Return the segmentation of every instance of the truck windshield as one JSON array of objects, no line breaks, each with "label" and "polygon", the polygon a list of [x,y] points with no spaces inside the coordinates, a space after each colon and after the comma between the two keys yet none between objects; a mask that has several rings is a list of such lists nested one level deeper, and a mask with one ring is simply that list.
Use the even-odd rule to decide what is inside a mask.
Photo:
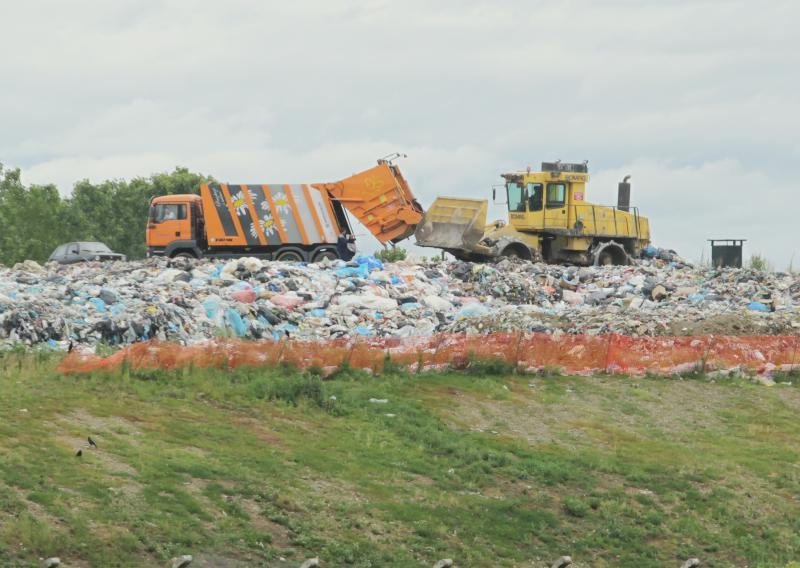
[{"label": "truck windshield", "polygon": [[182,220],[187,218],[187,209],[185,204],[158,204],[151,207],[151,211],[150,218],[153,223],[160,223],[169,220]]},{"label": "truck windshield", "polygon": [[510,212],[525,212],[525,205],[522,188],[519,184],[512,182],[506,183],[507,191],[508,208]]}]

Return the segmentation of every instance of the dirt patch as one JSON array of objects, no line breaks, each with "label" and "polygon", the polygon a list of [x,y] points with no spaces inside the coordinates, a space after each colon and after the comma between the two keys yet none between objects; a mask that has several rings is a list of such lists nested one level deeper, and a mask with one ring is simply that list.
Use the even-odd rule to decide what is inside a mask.
[{"label": "dirt patch", "polygon": [[23,490],[14,486],[6,486],[24,506],[27,512],[37,520],[57,530],[68,530],[67,524],[61,519],[51,514],[45,510],[43,506],[38,503],[28,500]]},{"label": "dirt patch", "polygon": [[235,424],[242,426],[251,432],[254,436],[268,445],[281,448],[285,448],[285,445],[278,435],[274,432],[265,429],[263,421],[248,417],[239,417],[235,419]]},{"label": "dirt patch", "polygon": [[[463,394],[459,398],[452,401],[452,406],[445,411],[445,418],[458,428],[490,434],[518,436],[534,444],[547,444],[556,440],[556,432],[564,432],[564,423],[575,419],[576,413],[568,403],[549,404],[537,401],[534,394],[516,394],[509,400],[497,400],[482,398],[472,395]],[[569,434],[580,435],[580,432],[570,430]]]},{"label": "dirt patch", "polygon": [[192,568],[200,567],[201,568],[247,568],[256,565],[266,565],[259,563],[254,563],[253,560],[242,560],[209,553],[193,554],[193,560],[191,564]]},{"label": "dirt patch", "polygon": [[57,419],[74,427],[87,431],[87,433],[96,435],[103,434],[110,434],[130,436],[140,436],[142,433],[131,421],[119,416],[113,416],[101,417],[95,416],[82,409],[60,417]]},{"label": "dirt patch", "polygon": [[[659,429],[663,436],[678,436],[712,427],[720,422],[720,412],[735,405],[741,394],[733,390],[698,381],[665,381],[660,384],[649,384],[647,389],[638,390],[640,383],[650,379],[604,379],[599,377],[585,381],[596,381],[596,389],[576,388],[574,392],[569,388],[554,401],[548,401],[547,396],[537,391],[546,387],[538,383],[527,392],[515,388],[510,399],[497,400],[466,394],[451,399],[449,408],[443,410],[443,417],[454,427],[475,432],[520,437],[533,444],[548,444],[556,441],[566,446],[590,443],[603,443],[604,435],[598,438],[598,432],[612,431],[626,435],[638,435],[643,423],[647,423],[648,430]],[[784,403],[793,408],[800,407],[800,392],[785,388],[781,393]]]},{"label": "dirt patch", "polygon": [[685,320],[671,321],[665,331],[665,335],[684,336],[726,335],[752,335],[793,333],[790,322],[782,322],[778,320],[764,318],[757,315],[738,312],[734,313],[715,315],[695,321]]},{"label": "dirt patch", "polygon": [[269,534],[271,538],[271,544],[275,547],[282,550],[290,548],[290,531],[285,527],[269,519],[263,515],[263,511],[261,505],[254,500],[245,498],[234,498],[233,501],[239,505],[246,513],[250,519],[251,524],[254,529],[262,533]]},{"label": "dirt patch", "polygon": [[357,491],[355,487],[340,480],[326,479],[308,472],[300,477],[306,485],[317,495],[319,499],[326,503],[346,501],[350,503],[362,503],[368,501],[365,497]]},{"label": "dirt patch", "polygon": [[80,438],[75,436],[59,435],[54,437],[61,445],[73,452],[77,452],[78,449],[82,450],[82,457],[76,459],[81,459],[85,461],[99,464],[105,472],[114,476],[125,476],[133,478],[138,477],[138,471],[115,455],[100,448],[94,448],[89,446],[86,438]]}]

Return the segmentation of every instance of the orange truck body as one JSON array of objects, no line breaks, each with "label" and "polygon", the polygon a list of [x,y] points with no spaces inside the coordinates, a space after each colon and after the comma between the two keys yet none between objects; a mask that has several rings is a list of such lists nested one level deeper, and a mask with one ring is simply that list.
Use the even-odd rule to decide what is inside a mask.
[{"label": "orange truck body", "polygon": [[254,256],[287,260],[310,261],[337,257],[335,244],[340,231],[351,232],[345,209],[360,220],[381,243],[396,242],[410,236],[424,215],[398,168],[387,161],[379,161],[378,165],[337,182],[312,184],[201,184],[200,195],[175,195],[155,197],[152,201],[146,236],[149,256],[214,256],[221,257]]}]

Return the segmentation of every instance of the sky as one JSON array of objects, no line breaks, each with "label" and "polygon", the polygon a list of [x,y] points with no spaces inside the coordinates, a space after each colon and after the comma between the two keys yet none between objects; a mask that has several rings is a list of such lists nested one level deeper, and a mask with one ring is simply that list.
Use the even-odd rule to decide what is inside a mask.
[{"label": "sky", "polygon": [[[793,1],[614,0],[596,1],[338,1],[74,0],[13,2],[0,0],[5,20],[0,39],[0,164],[21,168],[24,183],[55,183],[65,196],[79,179],[132,178],[183,166],[231,183],[307,183],[337,180],[373,165],[376,159],[395,151],[408,154],[399,164],[420,202],[427,207],[437,195],[491,198],[491,185],[502,182],[499,174],[556,159],[589,163],[588,201],[613,205],[618,180],[630,173],[633,203],[650,219],[653,242],[695,261],[709,256],[708,238],[746,238],[745,255],[764,254],[777,269],[800,265],[795,168],[800,160],[800,33],[800,3]],[[491,207],[490,218],[505,218],[503,206]]]}]

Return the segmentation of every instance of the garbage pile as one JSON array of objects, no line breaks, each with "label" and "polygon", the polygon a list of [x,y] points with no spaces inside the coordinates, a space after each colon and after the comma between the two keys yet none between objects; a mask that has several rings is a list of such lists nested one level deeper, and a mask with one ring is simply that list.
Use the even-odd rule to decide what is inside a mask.
[{"label": "garbage pile", "polygon": [[494,264],[477,264],[458,261],[384,264],[373,257],[361,257],[351,262],[329,261],[314,264],[268,261],[249,258],[226,261],[162,260],[41,266],[31,260],[10,268],[0,267],[0,346],[48,344],[65,350],[70,343],[118,345],[153,339],[190,343],[218,337],[323,339],[365,337],[418,337],[443,332],[487,333],[498,331],[524,331],[596,335],[609,332],[637,336],[704,335],[780,335],[800,333],[800,278],[791,274],[758,272],[745,269],[712,269],[691,267],[675,256],[658,254],[633,266],[571,267],[507,260]]}]

